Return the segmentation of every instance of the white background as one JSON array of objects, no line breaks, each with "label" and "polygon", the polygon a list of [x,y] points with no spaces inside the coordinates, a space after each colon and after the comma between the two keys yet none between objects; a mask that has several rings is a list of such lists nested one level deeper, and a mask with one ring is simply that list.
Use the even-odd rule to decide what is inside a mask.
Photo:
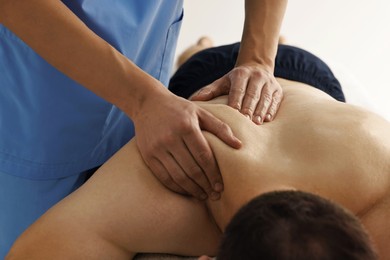
[{"label": "white background", "polygon": [[[287,39],[287,43],[306,49],[326,61],[330,66],[335,65],[342,69],[343,73],[354,79],[365,91],[364,95],[370,103],[370,108],[390,119],[390,0],[382,0],[290,0],[284,18],[281,34]],[[184,0],[184,19],[177,49],[177,55],[187,47],[195,43],[199,37],[206,35],[211,37],[216,45],[229,44],[240,40],[244,18],[244,0]]]}]

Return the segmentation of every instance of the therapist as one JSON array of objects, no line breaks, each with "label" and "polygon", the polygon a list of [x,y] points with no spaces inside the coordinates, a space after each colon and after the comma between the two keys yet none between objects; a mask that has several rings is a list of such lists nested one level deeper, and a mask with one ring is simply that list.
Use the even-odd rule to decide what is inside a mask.
[{"label": "therapist", "polygon": [[[17,236],[48,209],[82,184],[95,168],[102,164],[136,133],[138,147],[146,163],[155,175],[165,186],[173,191],[194,196],[200,199],[218,199],[223,187],[221,176],[211,150],[200,130],[211,132],[232,148],[238,149],[241,144],[228,126],[207,112],[188,101],[173,95],[165,87],[169,79],[178,34],[183,14],[181,0],[99,0],[0,0],[0,258],[2,259]],[[241,49],[235,69],[210,86],[195,99],[204,100],[229,93],[229,105],[237,109],[259,124],[274,118],[282,98],[282,90],[272,75],[280,27],[288,0],[245,0],[246,16]]]}]

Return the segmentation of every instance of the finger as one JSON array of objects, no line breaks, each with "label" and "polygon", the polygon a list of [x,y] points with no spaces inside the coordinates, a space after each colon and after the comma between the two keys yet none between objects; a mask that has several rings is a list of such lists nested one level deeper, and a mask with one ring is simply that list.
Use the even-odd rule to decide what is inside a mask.
[{"label": "finger", "polygon": [[269,122],[273,120],[274,119],[277,112],[281,103],[283,96],[282,92],[280,91],[276,91],[273,96],[272,103],[265,117],[265,121]]},{"label": "finger", "polygon": [[[241,147],[241,142],[238,138],[234,136],[232,130],[228,125],[212,115],[212,114],[205,110],[200,110],[199,114],[200,124],[201,129],[207,131],[216,136],[228,145],[233,148],[237,149]],[[209,158],[206,157],[211,149],[210,149],[207,142],[202,145],[206,148],[197,148],[201,151],[197,158],[200,158],[197,165],[200,165],[204,171],[210,182],[215,191],[219,192],[223,190],[223,180],[213,154],[213,161]],[[212,165],[208,164],[207,161],[211,161]],[[202,133],[202,137],[198,137],[205,139]],[[217,167],[217,171],[215,172],[215,167]]]},{"label": "finger", "polygon": [[242,144],[240,140],[234,135],[229,125],[228,125],[217,118],[209,112],[201,108],[198,112],[199,116],[200,124],[201,129],[209,132],[215,135],[216,136],[226,144],[232,147],[233,148],[238,149],[240,148]]},{"label": "finger", "polygon": [[189,193],[178,185],[175,182],[171,177],[168,172],[164,166],[158,159],[154,158],[155,159],[150,160],[148,164],[149,167],[154,175],[164,186],[173,191],[184,195],[189,195]]},{"label": "finger", "polygon": [[227,77],[223,77],[204,87],[201,89],[190,98],[190,100],[197,101],[207,101],[222,95],[225,95],[229,93],[229,85]]},{"label": "finger", "polygon": [[185,142],[193,157],[199,166],[201,171],[197,172],[193,172],[190,177],[200,186],[206,191],[211,199],[216,200],[220,198],[219,192],[222,192],[223,188],[223,184],[222,177],[213,154],[209,146],[207,141],[201,132],[199,131],[194,133],[190,136],[185,137]]},{"label": "finger", "polygon": [[159,159],[162,163],[163,161],[164,166],[168,172],[168,173],[174,182],[192,196],[197,198],[203,200],[207,198],[207,194],[185,173],[176,160],[174,156],[174,155],[167,151],[166,155]]},{"label": "finger", "polygon": [[[213,194],[214,191],[210,182],[204,170],[198,163],[199,159],[198,160],[194,154],[199,151],[198,147],[202,147],[201,149],[205,147],[197,146],[197,141],[189,135],[184,137],[184,142],[180,150],[176,151],[179,156],[175,157],[175,158],[178,163],[182,168],[188,177],[192,179],[192,181],[202,188],[203,192],[207,193],[206,198],[208,194],[208,196],[212,198],[216,195]],[[207,142],[203,136],[201,132],[201,142],[206,142],[207,146]],[[194,138],[200,138],[195,133]],[[202,195],[204,198],[204,194],[199,194],[198,198]],[[202,155],[200,157],[204,158]]]},{"label": "finger", "polygon": [[264,83],[260,80],[255,78],[251,78],[249,81],[245,95],[243,100],[242,107],[240,112],[245,115],[251,119],[253,118],[253,115],[259,102],[262,88]]},{"label": "finger", "polygon": [[270,89],[271,89],[267,83],[263,88],[261,93],[260,102],[259,102],[254,114],[253,121],[254,122],[257,124],[261,124],[264,122],[265,118],[266,115],[272,103],[273,93]]},{"label": "finger", "polygon": [[248,82],[248,78],[244,69],[236,69],[230,78],[230,84],[231,84],[228,101],[228,105],[238,110],[240,110],[242,106],[242,102],[245,94]]}]

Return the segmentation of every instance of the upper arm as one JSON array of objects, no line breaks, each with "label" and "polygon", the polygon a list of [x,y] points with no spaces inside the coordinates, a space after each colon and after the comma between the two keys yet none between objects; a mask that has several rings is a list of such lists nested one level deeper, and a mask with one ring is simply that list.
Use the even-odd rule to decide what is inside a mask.
[{"label": "upper arm", "polygon": [[[81,259],[95,259],[89,256],[106,256],[111,259],[115,256],[119,259],[127,259],[137,252],[148,252],[169,253],[189,255],[208,254],[215,253],[219,238],[219,232],[214,224],[210,220],[207,210],[203,203],[174,193],[162,186],[145,165],[137,150],[134,142],[130,142],[101,167],[90,180],[75,192],[66,198],[48,212],[23,235],[20,242],[27,241],[42,251],[34,250],[38,258],[44,251],[52,251],[54,256],[58,257],[58,252],[73,259],[84,257]],[[42,247],[42,240],[48,246]],[[87,257],[84,252],[90,252]]]},{"label": "upper arm", "polygon": [[6,10],[6,4],[11,1],[4,0],[0,0],[0,24],[3,24],[4,23],[6,12],[5,14]]}]

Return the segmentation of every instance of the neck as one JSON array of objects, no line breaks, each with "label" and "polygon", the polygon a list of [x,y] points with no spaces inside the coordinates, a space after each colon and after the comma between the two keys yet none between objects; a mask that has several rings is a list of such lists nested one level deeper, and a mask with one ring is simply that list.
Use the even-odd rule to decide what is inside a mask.
[{"label": "neck", "polygon": [[266,193],[274,191],[291,190],[295,190],[295,188],[281,185],[275,186],[262,187],[262,185],[256,185],[257,182],[251,181],[252,185],[236,185],[237,189],[226,189],[223,193],[220,200],[216,201],[207,200],[207,206],[211,212],[211,214],[214,218],[215,222],[223,233],[226,227],[233,217],[241,208],[252,200],[256,197]]}]

